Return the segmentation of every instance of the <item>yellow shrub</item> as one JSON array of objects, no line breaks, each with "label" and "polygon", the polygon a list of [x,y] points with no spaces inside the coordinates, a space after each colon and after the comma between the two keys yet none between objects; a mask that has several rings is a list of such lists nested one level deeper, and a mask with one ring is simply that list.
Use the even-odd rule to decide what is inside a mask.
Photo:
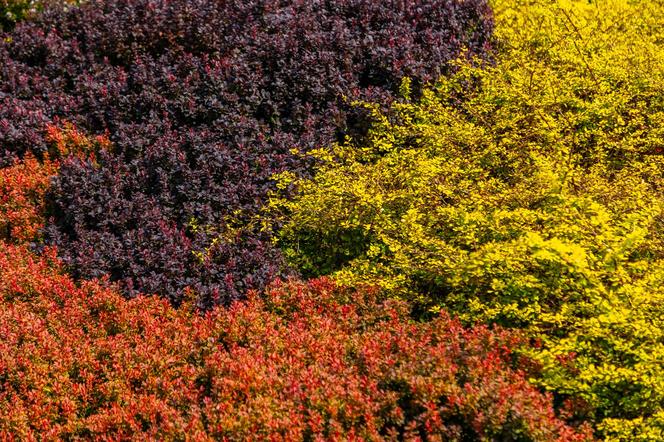
[{"label": "yellow shrub", "polygon": [[543,363],[544,375],[538,382],[562,396],[584,399],[588,407],[580,417],[594,419],[598,433],[609,440],[663,440],[664,423],[664,165],[664,1],[632,1],[494,0],[499,48],[492,66],[460,65],[455,77],[443,80],[416,101],[408,100],[409,83],[401,87],[405,99],[385,114],[366,102],[375,120],[366,144],[358,145],[351,140],[318,153],[321,166],[313,179],[296,181],[292,176],[280,176],[282,187],[294,185],[299,194],[294,201],[275,197],[270,206],[284,218],[279,243],[291,261],[308,275],[330,274],[344,284],[373,282],[391,295],[412,299],[421,312],[449,309],[467,322],[492,322],[524,328],[544,344],[531,354]]}]

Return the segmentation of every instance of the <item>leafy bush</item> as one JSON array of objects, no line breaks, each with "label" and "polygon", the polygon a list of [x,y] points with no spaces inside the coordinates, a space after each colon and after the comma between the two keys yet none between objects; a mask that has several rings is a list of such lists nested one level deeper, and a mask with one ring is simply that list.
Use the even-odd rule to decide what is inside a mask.
[{"label": "leafy bush", "polygon": [[515,334],[483,327],[465,329],[445,315],[429,323],[413,323],[408,319],[406,306],[399,302],[378,303],[371,291],[342,291],[326,280],[275,284],[262,298],[254,294],[247,301],[200,316],[191,305],[175,310],[164,301],[144,296],[129,301],[92,281],[79,286],[61,272],[53,249],[38,257],[19,246],[0,245],[0,386],[0,433],[2,437],[60,439],[103,439],[126,440],[138,438],[209,440],[259,438],[278,440],[325,439],[419,440],[425,438],[451,440],[506,440],[567,441],[588,439],[587,434],[568,427],[553,414],[550,398],[528,384],[522,372],[513,370],[510,349],[519,342]]},{"label": "leafy bush", "polygon": [[316,1],[239,0],[220,2],[197,0],[94,0],[66,11],[52,10],[16,29],[0,46],[0,146],[7,150],[0,163],[29,151],[40,157],[49,149],[43,127],[65,119],[87,134],[108,134],[114,146],[95,162],[72,160],[64,163],[52,188],[51,221],[46,240],[56,245],[77,277],[109,275],[129,293],[158,292],[178,303],[188,285],[197,288],[200,306],[229,301],[285,272],[278,253],[262,233],[240,227],[264,202],[272,174],[288,169],[302,175],[309,165],[291,151],[294,147],[306,151],[349,133],[362,133],[362,115],[349,111],[343,96],[388,101],[404,75],[423,83],[448,71],[449,61],[461,55],[484,55],[493,26],[486,0],[419,0],[415,2],[354,0]]},{"label": "leafy bush", "polygon": [[21,243],[37,239],[39,232],[43,227],[44,219],[44,196],[48,187],[50,177],[56,173],[56,167],[49,161],[42,163],[38,162],[35,158],[29,155],[22,162],[18,162],[11,167],[0,169],[0,240]]},{"label": "leafy bush", "polygon": [[[485,322],[523,328],[541,341],[541,349],[533,353],[546,369],[540,382],[563,399],[572,398],[586,405],[579,417],[594,420],[599,435],[613,440],[661,440],[663,436],[664,391],[662,387],[664,272],[664,164],[661,125],[664,84],[664,3],[651,1],[565,2],[555,9],[549,1],[522,2],[496,0],[494,6],[500,50],[495,65],[478,68],[462,62],[457,74],[424,94],[421,101],[394,104],[389,113],[372,104],[360,104],[372,113],[374,123],[366,138],[341,143],[332,151],[313,152],[322,165],[314,178],[300,179],[287,172],[280,175],[280,188],[298,191],[295,201],[273,199],[273,208],[284,217],[280,243],[288,259],[308,275],[332,274],[337,281],[348,285],[375,283],[391,294],[413,300],[424,316],[445,307],[468,323]],[[408,97],[409,82],[400,89]]]},{"label": "leafy bush", "polygon": [[47,155],[39,162],[30,152],[21,160],[15,159],[12,166],[0,169],[0,239],[15,244],[23,244],[29,242],[40,243],[42,239],[41,234],[45,224],[46,196],[52,178],[58,173],[60,161],[64,156],[73,155],[79,158],[88,158],[93,161],[96,152],[109,148],[108,139],[103,136],[92,138],[87,137],[70,124],[64,124],[61,128],[54,125],[48,126],[46,137],[51,146]]}]

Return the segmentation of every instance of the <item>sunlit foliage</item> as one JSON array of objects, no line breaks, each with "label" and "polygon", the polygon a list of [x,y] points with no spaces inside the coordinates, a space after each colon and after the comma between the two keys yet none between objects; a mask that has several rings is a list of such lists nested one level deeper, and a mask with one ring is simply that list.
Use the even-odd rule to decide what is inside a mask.
[{"label": "sunlit foliage", "polygon": [[93,161],[65,161],[51,188],[49,220],[45,236],[46,243],[56,246],[78,280],[105,275],[119,283],[127,296],[154,292],[178,304],[189,286],[196,290],[201,309],[242,298],[248,289],[265,287],[274,277],[288,275],[280,255],[261,232],[240,229],[222,237],[207,233],[206,226],[223,224],[228,216],[253,216],[264,203],[273,173],[286,170],[307,174],[309,165],[290,150],[328,144],[345,133],[363,132],[362,117],[349,110],[344,97],[369,98],[385,103],[391,101],[402,77],[409,76],[422,83],[449,72],[449,62],[461,54],[485,56],[494,26],[487,0],[383,0],[285,1],[281,0],[89,0],[77,7],[53,9],[19,26],[0,40],[0,166],[29,152],[41,159],[50,146],[44,129],[62,118],[91,135],[107,135],[114,147]]},{"label": "sunlit foliage", "polygon": [[127,301],[122,296],[91,281],[78,286],[63,273],[52,250],[37,257],[22,247],[0,243],[0,422],[0,438],[23,440],[103,439],[122,440],[150,439],[167,440],[245,440],[249,439],[296,440],[319,437],[328,440],[418,440],[423,436],[443,440],[508,440],[514,435],[537,441],[585,441],[588,435],[566,426],[553,412],[551,398],[529,385],[523,371],[513,369],[511,350],[520,339],[512,333],[480,327],[468,331],[445,315],[420,325],[409,320],[406,306],[400,302],[378,302],[373,291],[343,291],[327,280],[274,284],[263,298],[253,294],[248,301],[201,316],[190,303],[177,310],[164,301],[150,296]]},{"label": "sunlit foliage", "polygon": [[[618,440],[661,440],[664,405],[664,378],[661,374],[664,349],[664,245],[662,119],[664,107],[664,4],[656,1],[494,1],[499,46],[495,66],[478,68],[462,63],[459,74],[426,92],[421,100],[404,101],[385,113],[372,104],[357,104],[372,110],[374,123],[366,142],[349,139],[332,150],[315,153],[322,165],[314,179],[298,180],[289,173],[279,175],[280,187],[300,191],[296,201],[273,199],[273,208],[286,222],[279,242],[290,260],[308,275],[330,274],[342,284],[375,283],[389,294],[413,301],[420,315],[448,308],[468,323],[488,322],[526,329],[542,346],[536,353],[546,370],[539,382],[563,398],[573,398],[586,407],[581,417],[595,421],[599,435]],[[402,83],[402,97],[410,98],[408,81]]]}]

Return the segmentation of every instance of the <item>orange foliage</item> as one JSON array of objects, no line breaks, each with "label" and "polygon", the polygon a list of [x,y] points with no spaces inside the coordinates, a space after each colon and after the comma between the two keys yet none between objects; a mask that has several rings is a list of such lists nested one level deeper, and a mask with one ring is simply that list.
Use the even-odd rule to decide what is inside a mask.
[{"label": "orange foliage", "polygon": [[47,125],[45,139],[52,145],[51,156],[62,158],[72,154],[83,158],[87,154],[92,154],[96,151],[101,149],[110,150],[111,146],[111,142],[106,135],[100,135],[93,137],[88,136],[79,130],[72,123],[64,122],[60,126],[51,124]]},{"label": "orange foliage", "polygon": [[65,123],[60,127],[53,125],[47,126],[47,138],[53,147],[53,151],[39,162],[30,152],[21,160],[17,160],[9,167],[0,169],[0,240],[6,241],[17,244],[36,240],[40,230],[44,225],[45,195],[50,183],[50,178],[58,173],[60,159],[70,155],[94,159],[95,153],[102,149],[111,149],[111,144],[107,137],[103,136],[89,137],[85,135],[70,123]]},{"label": "orange foliage", "polygon": [[15,243],[20,243],[35,240],[39,231],[43,226],[44,196],[49,184],[49,178],[57,172],[57,163],[46,160],[42,162],[37,161],[33,156],[29,155],[22,161],[17,161],[11,167],[0,169],[0,239]]},{"label": "orange foliage", "polygon": [[486,438],[500,440],[518,432],[539,441],[585,440],[588,436],[566,426],[553,413],[550,398],[528,384],[523,373],[513,370],[510,349],[520,340],[512,333],[480,327],[467,329],[444,315],[429,323],[414,323],[408,318],[406,305],[395,301],[379,302],[371,291],[344,292],[325,279],[305,283],[276,283],[264,297],[254,294],[246,301],[202,315],[186,305],[177,310],[155,297],[143,297],[128,301],[113,291],[91,281],[78,286],[62,272],[52,249],[37,257],[22,246],[0,245],[0,384],[0,438],[57,440],[83,438],[97,440],[172,440],[187,437],[191,440],[300,440],[306,438],[332,440],[374,439],[447,440]]}]

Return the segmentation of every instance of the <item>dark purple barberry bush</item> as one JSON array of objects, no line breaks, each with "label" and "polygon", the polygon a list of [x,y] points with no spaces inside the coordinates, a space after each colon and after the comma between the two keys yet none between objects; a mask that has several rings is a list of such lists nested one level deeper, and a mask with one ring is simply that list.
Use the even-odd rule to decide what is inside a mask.
[{"label": "dark purple barberry bush", "polygon": [[466,50],[469,57],[487,53],[493,23],[486,0],[280,0],[98,0],[67,11],[50,11],[34,22],[21,24],[0,43],[0,165],[11,164],[12,158],[30,152],[39,157],[50,148],[45,133],[46,125],[70,124],[91,135],[108,134],[113,146],[88,162],[73,158],[64,162],[52,189],[47,242],[58,245],[61,255],[77,277],[107,276],[122,283],[126,293],[157,292],[178,303],[188,286],[196,290],[201,306],[224,303],[284,272],[282,260],[266,235],[241,225],[259,210],[271,185],[270,175],[285,170],[306,174],[307,166],[293,151],[323,146],[341,136],[362,132],[361,118],[349,112],[344,97],[389,101],[404,75],[421,84],[447,72],[450,61]]}]

